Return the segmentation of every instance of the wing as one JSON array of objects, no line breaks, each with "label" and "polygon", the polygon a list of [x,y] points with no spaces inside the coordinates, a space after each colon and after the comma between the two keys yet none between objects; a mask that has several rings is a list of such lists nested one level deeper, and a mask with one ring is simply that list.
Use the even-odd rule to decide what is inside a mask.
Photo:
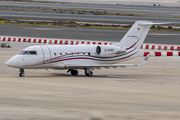
[{"label": "wing", "polygon": [[123,67],[123,68],[127,66],[136,66],[145,65],[147,62],[149,57],[149,53],[140,64],[65,64],[64,67],[68,69],[75,69],[90,68],[95,68],[100,69],[102,67],[107,68],[111,67],[115,68],[119,67]]}]

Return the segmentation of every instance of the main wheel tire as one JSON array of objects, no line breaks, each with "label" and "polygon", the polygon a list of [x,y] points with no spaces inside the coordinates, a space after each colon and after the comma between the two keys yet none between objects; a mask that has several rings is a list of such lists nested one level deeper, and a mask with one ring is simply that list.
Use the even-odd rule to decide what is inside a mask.
[{"label": "main wheel tire", "polygon": [[84,74],[87,76],[89,76],[89,74],[87,73]]},{"label": "main wheel tire", "polygon": [[93,74],[93,72],[91,70],[89,76],[92,76]]},{"label": "main wheel tire", "polygon": [[74,75],[78,75],[78,71],[76,70],[74,70]]},{"label": "main wheel tire", "polygon": [[93,72],[91,70],[89,74],[87,73],[84,74],[87,76],[92,76],[93,74]]},{"label": "main wheel tire", "polygon": [[78,75],[78,71],[76,70],[71,70],[71,75]]}]

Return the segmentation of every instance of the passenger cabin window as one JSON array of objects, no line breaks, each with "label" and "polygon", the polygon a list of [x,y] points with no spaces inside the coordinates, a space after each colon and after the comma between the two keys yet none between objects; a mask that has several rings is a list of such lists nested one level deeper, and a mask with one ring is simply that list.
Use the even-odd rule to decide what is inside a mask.
[{"label": "passenger cabin window", "polygon": [[54,56],[56,56],[56,53],[54,53]]},{"label": "passenger cabin window", "polygon": [[79,55],[79,53],[76,54]]},{"label": "passenger cabin window", "polygon": [[89,57],[90,56],[90,52],[88,52]]},{"label": "passenger cabin window", "polygon": [[35,51],[28,51],[27,55],[37,55],[37,52]]},{"label": "passenger cabin window", "polygon": [[28,51],[22,51],[18,54],[21,55],[26,55]]}]

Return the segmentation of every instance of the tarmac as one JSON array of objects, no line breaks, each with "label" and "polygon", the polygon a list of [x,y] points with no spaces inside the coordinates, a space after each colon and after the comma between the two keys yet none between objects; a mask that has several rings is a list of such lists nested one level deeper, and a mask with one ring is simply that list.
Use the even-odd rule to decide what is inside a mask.
[{"label": "tarmac", "polygon": [[[10,43],[12,48],[0,48],[0,120],[179,120],[180,118],[180,80],[179,70],[180,71],[179,57],[150,57],[146,65],[135,67],[120,68],[114,69],[114,68],[98,70],[93,71],[94,75],[91,77],[86,77],[83,70],[79,70],[79,76],[72,76],[64,70],[61,71],[57,70],[25,70],[25,77],[21,78],[19,76],[19,70],[5,65],[5,62],[14,55],[21,51],[24,48],[34,44],[26,43]],[[143,59],[143,57],[139,57],[123,63],[140,63]]]}]

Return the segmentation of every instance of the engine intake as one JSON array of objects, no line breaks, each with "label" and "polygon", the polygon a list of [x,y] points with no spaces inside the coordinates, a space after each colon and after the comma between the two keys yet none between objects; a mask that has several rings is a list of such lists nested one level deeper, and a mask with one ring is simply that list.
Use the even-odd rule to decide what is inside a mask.
[{"label": "engine intake", "polygon": [[102,46],[97,46],[96,49],[96,55],[102,57],[112,57],[126,52],[126,50],[121,47],[116,46],[112,45],[100,45]]}]

